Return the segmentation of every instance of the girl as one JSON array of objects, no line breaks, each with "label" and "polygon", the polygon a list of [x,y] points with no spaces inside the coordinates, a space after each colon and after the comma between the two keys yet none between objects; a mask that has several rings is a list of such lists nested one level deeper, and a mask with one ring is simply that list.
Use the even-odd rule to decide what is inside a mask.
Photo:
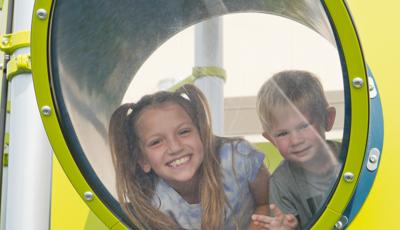
[{"label": "girl", "polygon": [[214,136],[211,130],[211,123],[208,106],[204,95],[195,87],[191,85],[184,85],[175,92],[161,92],[145,96],[138,103],[122,104],[113,114],[110,121],[109,136],[113,162],[116,170],[118,198],[123,208],[133,223],[147,229],[242,229],[254,227],[250,220],[252,213],[267,215],[268,183],[269,174],[263,163],[264,155],[253,149],[248,143],[241,139],[230,139]]}]

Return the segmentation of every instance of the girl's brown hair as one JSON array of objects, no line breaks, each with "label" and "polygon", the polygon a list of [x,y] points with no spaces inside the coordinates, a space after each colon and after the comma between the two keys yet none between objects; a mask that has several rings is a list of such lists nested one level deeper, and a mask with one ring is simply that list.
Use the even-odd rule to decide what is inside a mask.
[{"label": "girl's brown hair", "polygon": [[132,103],[123,104],[114,112],[111,118],[109,128],[109,139],[113,162],[116,172],[116,177],[118,198],[122,207],[130,219],[133,223],[147,229],[180,229],[180,226],[165,214],[161,212],[158,208],[153,206],[152,202],[158,177],[153,171],[145,173],[139,165],[139,160],[142,156],[136,126],[136,122],[146,108],[165,105],[165,103],[175,103],[183,108],[190,117],[197,128],[204,148],[204,159],[198,170],[200,181],[199,187],[200,203],[202,209],[201,224],[202,229],[221,229],[225,214],[225,208],[226,198],[222,183],[222,171],[221,173],[217,151],[221,144],[221,139],[212,134],[211,120],[208,105],[205,96],[195,86],[187,84],[181,87],[174,92],[161,91],[151,95],[144,96],[136,104]]}]

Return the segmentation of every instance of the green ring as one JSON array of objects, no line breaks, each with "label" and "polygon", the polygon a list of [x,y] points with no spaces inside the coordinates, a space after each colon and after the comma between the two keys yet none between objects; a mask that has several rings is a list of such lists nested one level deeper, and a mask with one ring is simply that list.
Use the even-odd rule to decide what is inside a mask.
[{"label": "green ring", "polygon": [[[311,229],[332,229],[337,221],[341,218],[342,214],[347,206],[357,185],[357,182],[360,175],[366,147],[368,134],[369,104],[368,87],[366,83],[361,88],[354,88],[352,82],[353,78],[358,77],[367,82],[366,72],[361,47],[358,40],[357,34],[346,6],[343,1],[327,0],[325,2],[327,9],[330,13],[331,19],[336,29],[337,34],[343,53],[345,65],[347,68],[350,92],[351,108],[351,120],[350,135],[346,161],[337,187],[325,210]],[[351,172],[354,176],[354,180],[351,182],[344,181],[344,173]]]},{"label": "green ring", "polygon": [[[82,175],[71,154],[65,140],[59,123],[56,115],[53,111],[48,117],[41,114],[41,116],[45,129],[54,152],[64,171],[81,198],[106,226],[111,229],[115,226],[121,227],[120,221],[105,205],[98,197]],[[45,9],[51,16],[53,0],[43,0],[35,2],[32,20],[31,43],[32,71],[36,96],[38,107],[49,106],[54,112],[55,108],[52,96],[49,79],[48,64],[48,47],[47,42],[49,38],[49,16],[44,20],[37,17],[35,12],[39,9]],[[89,201],[84,199],[84,193],[88,191],[94,193],[94,198]]]},{"label": "green ring", "polygon": [[[349,78],[351,105],[351,126],[350,139],[347,158],[344,166],[343,173],[351,171],[354,175],[354,181],[350,183],[345,181],[342,174],[336,190],[328,204],[326,209],[322,214],[313,227],[313,229],[332,229],[335,224],[340,218],[348,203],[356,187],[358,178],[361,170],[366,145],[368,129],[368,121],[369,105],[368,90],[365,83],[362,88],[358,89],[352,87],[352,79],[358,77],[367,82],[365,66],[360,45],[351,19],[348,13],[344,2],[333,0],[326,0],[325,3],[328,10],[331,14],[331,18],[333,23],[336,27],[338,37],[341,44]],[[54,151],[67,176],[80,196],[105,225],[110,228],[122,229],[126,228],[119,220],[97,197],[90,201],[84,199],[83,194],[88,191],[93,191],[82,175],[71,154],[63,137],[61,128],[55,113],[48,116],[41,115],[44,126]],[[49,16],[44,20],[38,19],[34,13],[39,9],[45,9],[51,16],[53,0],[35,1],[33,20],[32,19],[31,44],[32,70],[37,100],[39,108],[43,106],[48,106],[53,110],[55,109],[50,86],[48,68],[48,47],[47,45],[49,29]]]}]

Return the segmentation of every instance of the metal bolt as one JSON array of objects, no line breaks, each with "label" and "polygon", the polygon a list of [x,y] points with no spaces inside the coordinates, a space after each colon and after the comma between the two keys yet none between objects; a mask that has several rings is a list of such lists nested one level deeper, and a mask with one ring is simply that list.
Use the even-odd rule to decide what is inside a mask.
[{"label": "metal bolt", "polygon": [[373,91],[375,88],[375,87],[373,83],[369,83],[369,91]]},{"label": "metal bolt", "polygon": [[48,14],[47,15],[47,11],[44,9],[38,9],[36,13],[36,14],[39,19],[44,20],[46,19]]},{"label": "metal bolt", "polygon": [[343,216],[340,218],[341,219],[337,221],[334,227],[336,227],[334,228],[340,230],[343,229],[349,222],[349,220],[347,216]]},{"label": "metal bolt", "polygon": [[344,175],[344,180],[347,182],[352,182],[354,179],[354,174],[350,172],[346,172]]},{"label": "metal bolt", "polygon": [[43,115],[45,116],[49,116],[51,113],[51,108],[50,107],[46,105],[47,106],[43,106],[41,109]]},{"label": "metal bolt", "polygon": [[93,200],[94,196],[94,194],[92,192],[88,191],[84,193],[84,196],[85,200],[89,201]]},{"label": "metal bolt", "polygon": [[363,84],[364,83],[362,78],[357,77],[355,78],[354,78],[352,82],[354,87],[357,88],[362,88]]},{"label": "metal bolt", "polygon": [[340,220],[338,221],[337,221],[335,225],[335,229],[339,229],[337,230],[343,229],[343,224]]},{"label": "metal bolt", "polygon": [[369,162],[374,163],[376,163],[378,159],[376,155],[371,155],[369,158]]},{"label": "metal bolt", "polygon": [[5,37],[2,39],[2,45],[4,45],[4,46],[8,45],[9,41],[9,38]]}]

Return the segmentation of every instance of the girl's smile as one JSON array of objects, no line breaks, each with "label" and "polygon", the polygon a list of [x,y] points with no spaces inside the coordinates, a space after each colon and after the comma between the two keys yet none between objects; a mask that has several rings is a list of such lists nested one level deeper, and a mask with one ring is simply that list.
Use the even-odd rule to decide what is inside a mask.
[{"label": "girl's smile", "polygon": [[187,155],[182,157],[181,157],[177,159],[171,161],[167,163],[168,166],[173,168],[177,168],[184,165],[189,161],[190,161],[191,157],[191,155]]},{"label": "girl's smile", "polygon": [[137,120],[136,125],[137,132],[139,137],[143,154],[143,159],[139,162],[142,168],[146,173],[152,170],[159,176],[165,180],[168,184],[178,190],[183,187],[187,186],[198,180],[197,174],[204,157],[203,145],[197,128],[193,123],[190,117],[182,107],[175,103],[167,103],[150,107],[145,109]]}]

